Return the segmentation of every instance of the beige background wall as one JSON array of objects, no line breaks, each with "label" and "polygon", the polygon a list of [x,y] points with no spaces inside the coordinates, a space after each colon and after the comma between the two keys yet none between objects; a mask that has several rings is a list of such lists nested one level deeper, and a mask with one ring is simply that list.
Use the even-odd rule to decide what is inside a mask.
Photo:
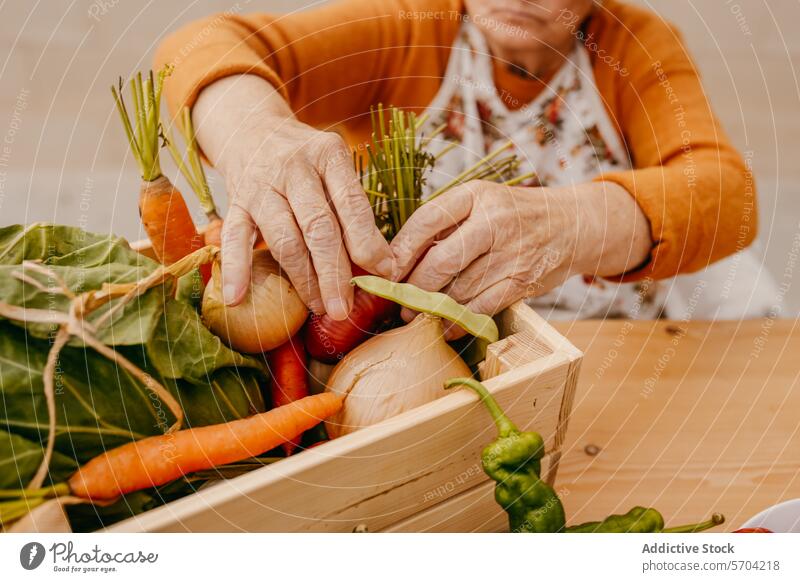
[{"label": "beige background wall", "polygon": [[[68,2],[10,0],[0,6],[0,224],[45,220],[82,225],[95,231],[112,231],[134,238],[141,236],[136,212],[137,177],[114,114],[108,86],[119,75],[149,66],[154,45],[165,32],[198,16],[229,9],[286,11],[309,2],[282,0],[241,1],[229,0],[197,0],[193,2],[113,0],[76,0]],[[782,283],[793,238],[800,235],[800,86],[795,65],[800,64],[800,40],[793,30],[800,17],[798,0],[655,0],[644,3],[681,28],[704,76],[705,85],[719,115],[737,145],[751,157],[761,196],[761,241],[770,269]],[[800,305],[800,283],[787,294],[795,309]]]}]

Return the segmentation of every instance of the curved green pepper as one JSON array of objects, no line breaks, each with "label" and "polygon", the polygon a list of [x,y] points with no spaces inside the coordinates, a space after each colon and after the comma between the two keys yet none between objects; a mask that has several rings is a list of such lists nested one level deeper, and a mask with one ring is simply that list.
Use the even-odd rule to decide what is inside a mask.
[{"label": "curved green pepper", "polygon": [[511,532],[530,533],[558,532],[564,529],[565,515],[561,502],[553,488],[540,479],[540,466],[545,450],[542,436],[535,432],[521,432],[505,414],[482,383],[470,378],[454,378],[445,383],[445,389],[461,385],[469,387],[477,393],[491,415],[498,429],[498,438],[483,449],[481,457],[483,468],[487,475],[495,481],[495,500],[508,513]]},{"label": "curved green pepper", "polygon": [[565,531],[569,533],[694,533],[706,530],[724,523],[725,519],[723,515],[716,513],[707,521],[695,524],[670,528],[665,528],[663,516],[656,510],[652,508],[635,507],[627,513],[622,515],[612,515],[599,522],[588,522],[583,524],[567,527]]}]

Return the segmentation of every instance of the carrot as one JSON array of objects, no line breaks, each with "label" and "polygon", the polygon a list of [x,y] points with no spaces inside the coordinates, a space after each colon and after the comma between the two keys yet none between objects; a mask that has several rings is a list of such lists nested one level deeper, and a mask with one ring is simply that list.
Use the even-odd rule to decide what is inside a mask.
[{"label": "carrot", "polygon": [[182,196],[166,177],[162,175],[153,181],[143,182],[140,190],[139,207],[141,220],[151,242],[156,256],[162,264],[171,264],[204,246],[203,237],[197,233],[189,211]]},{"label": "carrot", "polygon": [[[214,219],[211,219],[203,231],[204,240],[206,245],[213,245],[218,247],[222,247],[221,234],[224,222],[222,218],[218,217]],[[253,246],[254,250],[266,250],[268,249],[267,245],[260,232],[257,235]]]},{"label": "carrot", "polygon": [[171,264],[203,246],[203,241],[198,233],[182,195],[162,173],[159,154],[161,140],[163,133],[160,117],[160,102],[164,79],[170,74],[171,69],[165,67],[155,78],[152,72],[145,78],[140,73],[130,80],[130,90],[133,101],[133,115],[131,119],[124,101],[122,79],[119,80],[119,88],[111,86],[112,94],[133,154],[139,167],[142,179],[139,201],[140,216],[157,258],[162,264]]},{"label": "carrot", "polygon": [[[279,407],[305,397],[309,395],[309,384],[307,374],[307,359],[305,349],[299,335],[295,335],[291,339],[272,351],[268,352],[268,364],[272,376],[271,387],[272,406]],[[285,443],[283,447],[287,455],[291,455],[301,441],[300,435],[295,439]]]},{"label": "carrot", "polygon": [[204,241],[206,245],[213,245],[221,248],[221,233],[223,224],[223,220],[220,218],[215,218],[217,219],[210,220],[204,232]]},{"label": "carrot", "polygon": [[292,440],[341,409],[344,397],[330,392],[307,397],[250,417],[226,423],[182,430],[174,433],[155,436],[126,444],[106,452],[88,462],[69,478],[68,483],[71,493],[80,498],[93,501],[111,500],[123,494],[164,484],[190,473],[254,457]]},{"label": "carrot", "polygon": [[[321,362],[330,364],[338,362],[342,357],[364,341],[379,328],[381,324],[395,316],[400,308],[396,303],[356,288],[354,294],[354,303],[348,318],[339,322],[326,315],[311,315],[306,326],[304,338],[306,347],[311,357]],[[356,265],[352,265],[353,276],[369,274]]]}]

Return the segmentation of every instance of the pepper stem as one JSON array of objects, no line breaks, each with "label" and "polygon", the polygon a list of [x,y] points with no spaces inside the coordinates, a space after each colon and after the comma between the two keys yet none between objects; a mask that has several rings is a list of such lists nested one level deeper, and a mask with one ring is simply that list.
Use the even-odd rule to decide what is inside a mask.
[{"label": "pepper stem", "polygon": [[485,404],[497,427],[500,437],[506,437],[518,430],[514,423],[509,419],[483,384],[472,378],[454,378],[447,380],[444,384],[444,388],[449,389],[455,386],[467,386],[477,393],[483,403]]},{"label": "pepper stem", "polygon": [[661,533],[695,533],[704,531],[720,525],[725,522],[725,518],[723,514],[719,513],[714,513],[709,520],[695,524],[692,524],[663,529]]}]

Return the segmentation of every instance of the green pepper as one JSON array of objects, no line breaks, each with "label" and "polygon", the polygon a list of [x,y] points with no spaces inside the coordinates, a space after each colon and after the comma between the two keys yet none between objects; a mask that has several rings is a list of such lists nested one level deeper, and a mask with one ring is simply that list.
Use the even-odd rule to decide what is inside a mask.
[{"label": "green pepper", "polygon": [[565,523],[565,514],[561,502],[553,488],[540,479],[540,468],[545,449],[542,437],[534,431],[521,432],[505,414],[485,387],[479,382],[470,378],[454,378],[445,383],[445,389],[460,385],[467,386],[476,392],[489,411],[498,429],[498,438],[484,448],[481,456],[484,472],[495,481],[495,500],[508,513],[511,532],[532,533],[555,532],[563,530]]},{"label": "green pepper", "polygon": [[635,507],[627,513],[622,515],[612,515],[599,522],[588,522],[583,524],[567,527],[565,531],[569,533],[694,533],[706,530],[724,523],[725,519],[722,514],[716,513],[707,521],[696,524],[666,528],[663,517],[658,511],[652,508]]}]

